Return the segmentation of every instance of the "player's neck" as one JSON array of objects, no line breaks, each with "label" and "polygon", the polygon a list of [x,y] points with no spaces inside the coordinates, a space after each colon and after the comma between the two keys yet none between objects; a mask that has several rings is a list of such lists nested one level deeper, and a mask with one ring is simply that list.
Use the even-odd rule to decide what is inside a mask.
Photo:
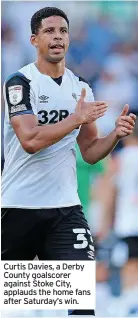
[{"label": "player's neck", "polygon": [[41,59],[41,58],[38,57],[37,62],[36,60],[35,64],[38,69],[40,73],[45,74],[53,78],[57,78],[61,76],[63,76],[63,75],[65,71],[65,60],[60,61],[62,62],[56,63],[51,63]]}]

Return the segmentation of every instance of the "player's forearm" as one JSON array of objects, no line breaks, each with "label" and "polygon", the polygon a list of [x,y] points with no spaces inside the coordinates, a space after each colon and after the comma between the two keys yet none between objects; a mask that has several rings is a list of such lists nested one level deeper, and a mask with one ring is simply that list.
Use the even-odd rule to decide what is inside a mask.
[{"label": "player's forearm", "polygon": [[97,138],[85,151],[83,155],[84,160],[88,163],[93,164],[94,164],[100,160],[101,160],[107,156],[115,147],[119,140],[119,139],[116,134],[115,130],[106,136],[101,138]]},{"label": "player's forearm", "polygon": [[65,119],[55,124],[50,125],[40,126],[33,127],[27,138],[27,139],[24,143],[23,148],[29,153],[34,153],[41,150],[42,149],[52,145],[56,143],[70,133],[75,129],[81,124],[80,118],[74,113]]}]

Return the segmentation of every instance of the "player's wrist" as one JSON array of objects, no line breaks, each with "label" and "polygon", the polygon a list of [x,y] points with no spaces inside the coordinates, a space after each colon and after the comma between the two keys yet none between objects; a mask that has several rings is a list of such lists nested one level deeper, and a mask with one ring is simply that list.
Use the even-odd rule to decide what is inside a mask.
[{"label": "player's wrist", "polygon": [[115,135],[116,140],[117,142],[121,140],[122,138],[118,133],[117,128],[118,127],[116,127],[113,132]]},{"label": "player's wrist", "polygon": [[84,118],[79,114],[76,112],[72,114],[71,113],[72,119],[73,121],[76,126],[77,127],[85,122],[85,118]]}]

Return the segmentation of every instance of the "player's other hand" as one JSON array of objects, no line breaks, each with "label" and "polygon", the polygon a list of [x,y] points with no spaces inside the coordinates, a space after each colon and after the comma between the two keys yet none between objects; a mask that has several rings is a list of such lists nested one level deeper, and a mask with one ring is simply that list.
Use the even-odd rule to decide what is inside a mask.
[{"label": "player's other hand", "polygon": [[79,100],[77,103],[75,112],[78,114],[81,121],[83,123],[81,124],[88,123],[86,124],[94,122],[95,120],[103,116],[105,113],[107,109],[108,105],[107,103],[103,101],[89,102],[85,102],[86,93],[86,89],[83,88],[81,92],[81,95]]},{"label": "player's other hand", "polygon": [[116,132],[117,137],[120,139],[129,135],[133,133],[136,117],[137,116],[132,113],[131,112],[128,116],[129,106],[130,105],[126,104],[123,109],[123,110],[117,119],[115,124],[116,126],[115,130]]}]

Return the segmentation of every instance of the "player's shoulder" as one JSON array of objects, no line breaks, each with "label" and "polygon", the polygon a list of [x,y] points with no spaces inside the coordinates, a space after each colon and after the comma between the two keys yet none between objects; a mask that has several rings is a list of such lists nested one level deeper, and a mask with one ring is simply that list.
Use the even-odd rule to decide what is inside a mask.
[{"label": "player's shoulder", "polygon": [[76,81],[76,84],[77,82],[80,86],[88,88],[88,87],[91,88],[91,86],[88,80],[87,80],[80,76],[73,73],[70,69],[66,68],[67,75],[73,80],[71,81]]},{"label": "player's shoulder", "polygon": [[17,84],[19,84],[23,82],[31,83],[29,82],[31,81],[33,77],[32,70],[32,63],[27,65],[26,65],[20,69],[18,71],[11,74],[6,78],[4,84],[12,84],[14,82],[15,85],[16,83],[17,81]]}]

